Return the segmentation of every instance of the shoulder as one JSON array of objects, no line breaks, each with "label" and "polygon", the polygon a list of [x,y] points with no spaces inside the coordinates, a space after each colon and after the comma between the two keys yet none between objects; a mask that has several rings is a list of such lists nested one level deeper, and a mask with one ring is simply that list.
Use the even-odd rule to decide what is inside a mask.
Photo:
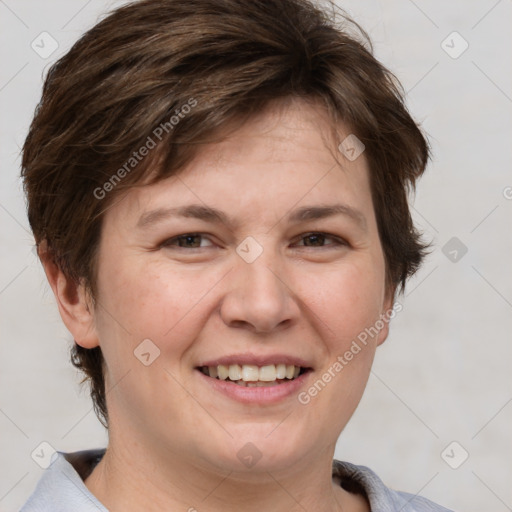
[{"label": "shoulder", "polygon": [[87,476],[106,450],[88,450],[80,452],[69,453],[57,452],[57,456],[43,474],[32,494],[19,512],[68,512],[72,510],[76,512],[108,512],[106,508],[101,504],[87,488],[84,483],[83,478]]},{"label": "shoulder", "polygon": [[338,477],[341,481],[342,486],[347,486],[347,491],[353,489],[360,492],[364,492],[370,504],[372,511],[379,512],[393,512],[396,510],[403,512],[454,512],[449,509],[443,507],[427,499],[417,495],[393,490],[387,487],[377,475],[370,468],[336,460],[333,460],[333,476]]}]

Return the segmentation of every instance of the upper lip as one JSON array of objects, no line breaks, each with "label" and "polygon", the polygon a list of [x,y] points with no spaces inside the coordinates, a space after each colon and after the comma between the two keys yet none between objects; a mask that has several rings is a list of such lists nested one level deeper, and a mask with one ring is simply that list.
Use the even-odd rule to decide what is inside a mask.
[{"label": "upper lip", "polygon": [[220,357],[219,358],[205,361],[198,365],[198,367],[207,366],[214,366],[223,365],[228,366],[237,364],[241,366],[244,365],[254,365],[259,367],[274,364],[281,364],[292,365],[305,368],[311,368],[312,365],[303,359],[293,356],[285,354],[278,354],[258,355],[250,353],[243,354],[233,354]]}]

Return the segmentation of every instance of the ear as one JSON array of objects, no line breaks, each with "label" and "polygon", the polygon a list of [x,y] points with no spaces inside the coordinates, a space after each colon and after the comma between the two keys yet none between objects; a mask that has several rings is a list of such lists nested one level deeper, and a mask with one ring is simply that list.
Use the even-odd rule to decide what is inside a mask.
[{"label": "ear", "polygon": [[45,240],[38,245],[38,254],[43,266],[46,276],[55,296],[60,314],[64,323],[78,345],[90,349],[98,346],[99,343],[95,328],[94,319],[94,309],[92,301],[82,282],[77,283],[67,277],[53,259],[48,248]]},{"label": "ear", "polygon": [[377,345],[375,346],[380,346],[387,339],[389,332],[389,324],[393,316],[394,318],[393,310],[394,312],[393,303],[395,295],[396,287],[394,287],[386,291],[385,299],[383,303],[383,310],[380,319],[384,324],[383,328],[380,331],[377,338]]}]

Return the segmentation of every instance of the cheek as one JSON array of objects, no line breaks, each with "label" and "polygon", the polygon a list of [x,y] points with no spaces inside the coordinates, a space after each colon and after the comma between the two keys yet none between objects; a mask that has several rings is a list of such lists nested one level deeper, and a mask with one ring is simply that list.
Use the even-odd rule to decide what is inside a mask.
[{"label": "cheek", "polygon": [[376,326],[382,312],[383,280],[368,268],[358,268],[352,267],[349,271],[333,274],[329,280],[328,292],[316,297],[313,313],[322,321],[317,323],[319,327],[326,352],[323,366],[317,373],[316,379],[310,385],[299,397],[300,404],[312,404],[313,409],[331,411],[336,419],[329,428],[336,430],[340,424],[346,424],[360,401],[367,383],[375,353],[379,332]]},{"label": "cheek", "polygon": [[99,282],[105,283],[100,294],[103,311],[99,318],[99,328],[100,342],[106,352],[115,352],[114,359],[121,360],[133,355],[133,351],[144,339],[149,339],[163,352],[172,352],[174,359],[179,359],[189,343],[196,337],[207,314],[208,302],[208,293],[222,276],[216,272],[209,273],[186,270],[181,271],[160,265],[138,265],[127,262],[118,262],[117,268],[108,273],[108,265],[104,266],[103,275],[99,275]]},{"label": "cheek", "polygon": [[345,346],[367,328],[375,324],[381,315],[384,299],[384,273],[380,266],[378,260],[372,264],[347,265],[335,270],[331,270],[319,279],[314,276],[308,278],[303,288],[315,315],[322,320],[323,329],[327,334],[326,338],[330,341],[330,348],[337,351],[344,350]]},{"label": "cheek", "polygon": [[[106,264],[103,273],[99,278],[104,285],[100,300],[102,304],[98,318],[98,330],[101,345],[107,365],[106,379],[108,388],[114,388],[109,397],[109,407],[113,414],[132,414],[135,409],[142,418],[157,410],[162,411],[169,406],[169,395],[173,397],[173,408],[184,411],[194,405],[178,381],[186,385],[186,375],[181,373],[180,364],[199,335],[210,313],[209,309],[208,292],[222,276],[172,271],[153,265],[153,268],[131,265],[118,264],[116,271],[108,273]],[[149,353],[149,365],[144,365],[143,354]],[[155,393],[156,388],[168,390],[163,394]]]}]

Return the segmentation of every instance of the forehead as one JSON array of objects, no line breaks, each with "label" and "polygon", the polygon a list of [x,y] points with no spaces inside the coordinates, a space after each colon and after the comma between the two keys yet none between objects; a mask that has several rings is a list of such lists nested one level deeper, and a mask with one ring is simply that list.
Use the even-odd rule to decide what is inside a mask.
[{"label": "forehead", "polygon": [[298,155],[297,150],[298,145],[309,152],[311,157],[319,163],[323,160],[326,165],[332,164],[337,152],[336,141],[348,128],[342,124],[336,127],[337,134],[333,134],[333,125],[324,106],[320,102],[311,100],[303,100],[295,98],[286,98],[282,100],[276,100],[267,105],[265,109],[253,116],[241,126],[237,126],[235,130],[231,131],[230,125],[226,125],[229,135],[223,142],[207,145],[198,155],[196,160],[208,160],[210,166],[222,166],[228,162],[241,162],[250,156],[262,162],[291,162],[302,159],[304,155]]},{"label": "forehead", "polygon": [[151,185],[146,185],[130,190],[123,201],[108,213],[110,217],[119,216],[132,223],[139,220],[150,209],[184,205],[192,202],[253,217],[273,211],[275,216],[296,206],[304,206],[311,203],[324,204],[342,201],[346,206],[356,208],[367,215],[371,214],[372,204],[369,185],[367,165],[363,155],[351,162],[338,151],[337,144],[351,133],[345,125],[339,125],[334,132],[326,111],[319,106],[308,102],[295,100],[274,104],[233,131],[221,141],[203,145],[192,161],[175,175]]}]

